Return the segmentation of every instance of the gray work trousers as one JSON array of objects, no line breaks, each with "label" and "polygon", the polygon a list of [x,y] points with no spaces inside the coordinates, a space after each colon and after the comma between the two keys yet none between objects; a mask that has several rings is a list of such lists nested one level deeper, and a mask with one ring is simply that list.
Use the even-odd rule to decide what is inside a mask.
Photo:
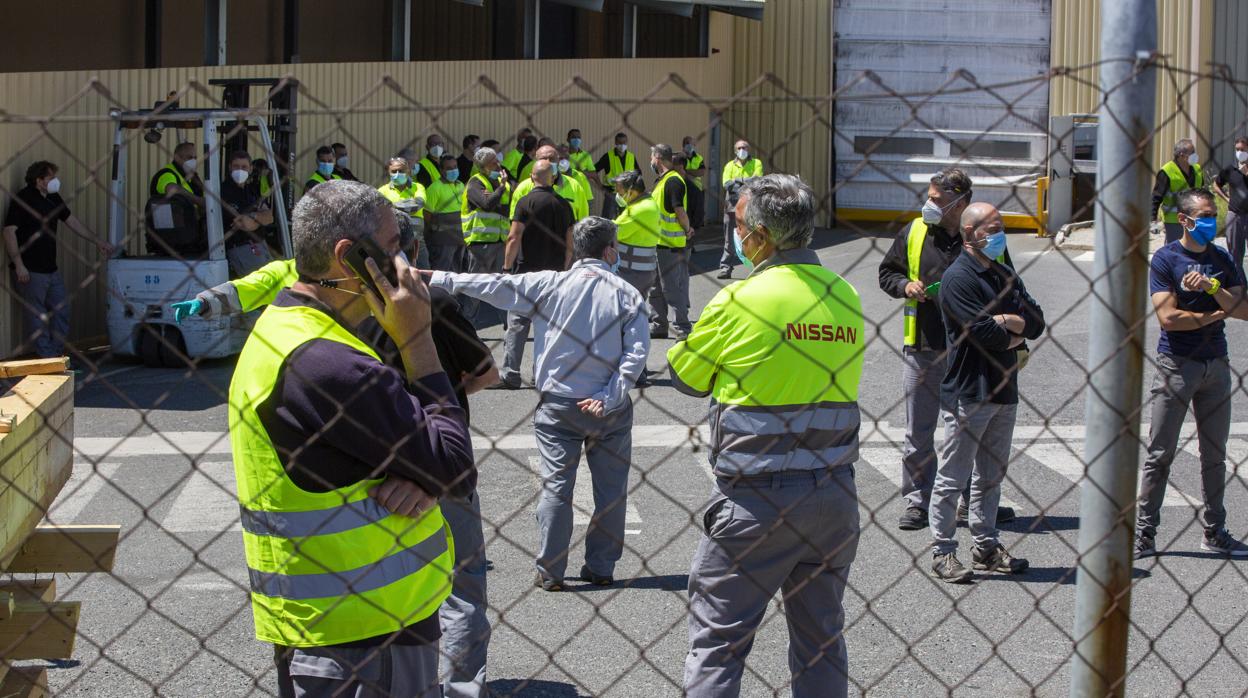
[{"label": "gray work trousers", "polygon": [[934,437],[940,414],[940,386],[945,370],[945,353],[932,350],[911,351],[905,350],[902,355],[907,426],[901,478],[901,494],[905,506],[928,510],[936,472],[937,460],[934,444]]},{"label": "gray work trousers", "polygon": [[1248,243],[1248,215],[1242,215],[1228,210],[1225,221],[1226,246],[1236,263],[1236,269],[1242,270],[1243,261],[1245,254],[1246,243]]},{"label": "gray work trousers", "polygon": [[658,269],[655,286],[650,290],[651,323],[662,328],[668,328],[668,309],[670,305],[674,320],[672,324],[678,328],[687,331],[692,327],[689,318],[689,287],[688,248],[674,248],[658,246]]},{"label": "gray work trousers", "polygon": [[615,190],[610,191],[604,190],[603,194],[602,217],[613,220],[620,214],[620,209],[615,199]]},{"label": "gray work trousers", "polygon": [[843,636],[844,620],[843,597],[859,537],[858,506],[852,466],[831,469],[784,471],[771,476],[744,478],[718,477],[709,506],[703,516],[704,533],[692,562],[689,579],[689,619],[690,650],[685,662],[684,689],[690,698],[738,696],[746,660],[758,628],[775,593],[781,590],[789,636],[789,664],[794,698],[838,698],[848,693],[847,650]]},{"label": "gray work trousers", "polygon": [[542,484],[536,515],[541,542],[536,564],[537,571],[545,580],[562,580],[565,575],[574,516],[573,495],[581,453],[584,447],[592,484],[594,509],[585,538],[585,563],[593,574],[611,576],[623,550],[629,472],[631,463],[633,408],[631,401],[601,418],[581,412],[577,399],[543,395],[534,416],[534,432],[541,458]]},{"label": "gray work trousers", "polygon": [[647,298],[654,285],[656,274],[656,270],[638,271],[621,267],[617,274],[641,293],[643,298]]},{"label": "gray work trousers", "polygon": [[934,554],[939,555],[955,552],[958,546],[956,535],[956,513],[959,498],[969,481],[968,525],[977,547],[989,548],[1000,540],[996,523],[1002,483],[1006,475],[1018,405],[986,402],[973,403],[958,401],[954,406],[954,411],[942,410],[941,415],[945,425],[945,437],[941,462],[938,467],[929,512]]},{"label": "gray work trousers", "polygon": [[725,212],[723,221],[723,244],[719,266],[721,270],[732,270],[740,261],[737,255],[733,238],[736,226],[735,205]]},{"label": "gray work trousers", "polygon": [[455,698],[477,698],[486,695],[486,665],[491,629],[487,615],[488,606],[485,546],[478,494],[474,493],[470,500],[446,498],[441,501],[441,509],[454,539],[456,567],[450,596],[444,601],[439,611],[442,634],[439,673],[443,681],[443,696]]},{"label": "gray work trousers", "polygon": [[525,346],[529,338],[532,322],[530,318],[509,311],[506,315],[506,329],[504,337],[504,361],[500,374],[500,378],[505,381],[521,381],[520,367],[523,360]]},{"label": "gray work trousers", "polygon": [[1159,354],[1156,359],[1157,371],[1152,388],[1151,422],[1146,460],[1142,468],[1137,510],[1137,534],[1155,537],[1172,463],[1179,445],[1180,431],[1190,405],[1196,420],[1201,467],[1202,494],[1204,505],[1202,515],[1205,531],[1217,531],[1225,526],[1226,514],[1223,502],[1227,475],[1225,461],[1225,453],[1232,413],[1231,400],[1234,384],[1228,358],[1198,360]]},{"label": "gray work trousers", "polygon": [[69,326],[70,309],[65,286],[60,272],[43,273],[29,272],[29,281],[24,284],[17,282],[15,270],[11,275],[13,286],[19,296],[24,320],[25,346],[30,347],[41,357],[55,357],[64,355]]},{"label": "gray work trousers", "polygon": [[467,254],[467,247],[459,243],[459,245],[428,245],[430,269],[450,272],[454,273],[464,271],[465,258]]},{"label": "gray work trousers", "polygon": [[225,250],[231,278],[241,278],[257,270],[272,261],[272,256],[267,245],[262,242],[251,242],[230,247]]},{"label": "gray work trousers", "polygon": [[420,698],[434,698],[442,695],[438,680],[438,644],[398,645],[357,648],[336,647],[296,648],[290,651],[288,669],[294,698],[389,698],[393,696]]},{"label": "gray work trousers", "polygon": [[[501,273],[504,259],[504,243],[500,242],[488,243],[478,243],[467,244],[464,262],[464,272],[469,273]],[[461,294],[458,298],[464,316],[471,321],[475,321],[478,314],[481,302],[477,299]]]}]

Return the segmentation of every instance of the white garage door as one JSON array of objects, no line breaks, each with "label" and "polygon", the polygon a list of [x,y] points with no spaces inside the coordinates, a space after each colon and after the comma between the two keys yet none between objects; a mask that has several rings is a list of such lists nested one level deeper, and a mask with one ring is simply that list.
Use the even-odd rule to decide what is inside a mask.
[{"label": "white garage door", "polygon": [[[991,201],[1007,211],[1031,212],[1035,205],[1034,178],[1042,172],[1047,141],[1048,87],[1043,81],[993,90],[974,90],[971,80],[958,78],[959,69],[967,71],[979,85],[996,85],[1040,76],[1049,69],[1050,0],[836,0],[834,23],[836,87],[851,86],[836,103],[837,209],[916,210],[921,205],[930,175],[951,164],[961,164],[975,180],[976,199]],[[876,74],[885,87],[861,78],[867,72]],[[942,89],[949,94],[924,96]],[[890,91],[905,97],[887,96]]]}]

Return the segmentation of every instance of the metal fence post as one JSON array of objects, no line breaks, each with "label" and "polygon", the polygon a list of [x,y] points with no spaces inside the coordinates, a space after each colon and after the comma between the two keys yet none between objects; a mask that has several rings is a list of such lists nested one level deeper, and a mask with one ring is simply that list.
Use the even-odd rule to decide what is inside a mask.
[{"label": "metal fence post", "polygon": [[1081,489],[1078,577],[1071,696],[1120,696],[1124,695],[1131,587],[1134,502],[1136,492],[1142,388],[1144,327],[1147,299],[1147,259],[1151,170],[1149,156],[1154,120],[1156,77],[1148,58],[1156,48],[1157,24],[1155,0],[1102,0],[1100,84],[1104,100],[1100,109],[1096,217],[1096,253],[1089,325],[1100,330],[1090,333],[1085,457],[1088,467]]}]

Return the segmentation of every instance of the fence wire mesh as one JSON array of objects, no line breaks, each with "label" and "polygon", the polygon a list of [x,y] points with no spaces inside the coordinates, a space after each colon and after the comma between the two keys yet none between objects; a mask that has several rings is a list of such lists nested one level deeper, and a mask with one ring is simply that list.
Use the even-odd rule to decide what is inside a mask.
[{"label": "fence wire mesh", "polygon": [[[18,668],[44,668],[55,695],[277,695],[286,673],[329,696],[340,679],[386,694],[424,695],[400,677],[443,683],[447,695],[732,695],[837,695],[839,687],[869,695],[1061,694],[1069,690],[1084,451],[1088,350],[1096,278],[1093,214],[1110,173],[1095,174],[1095,119],[1056,124],[1021,105],[1059,80],[1093,86],[1098,64],[991,86],[960,70],[935,91],[908,94],[865,72],[830,95],[801,95],[767,74],[732,98],[696,94],[675,74],[632,96],[574,78],[542,101],[518,100],[485,76],[447,104],[424,104],[418,87],[380,79],[347,106],[318,100],[316,86],[285,79],[252,90],[252,99],[295,94],[294,110],[264,100],[224,115],[218,88],[191,81],[142,114],[93,81],[53,114],[0,119],[35,134],[0,164],[0,187],[27,275],[11,268],[5,291],[26,316],[15,352],[67,353],[73,366],[71,393],[11,380],[4,404],[20,416],[1,444],[8,557],[45,513],[48,525],[121,525],[115,557],[68,534],[54,554],[96,560],[110,571],[56,575],[54,562],[7,568],[9,594],[54,578],[56,602],[18,598],[0,628],[0,654]],[[316,219],[330,237],[366,233],[388,252],[414,226],[406,251],[417,267],[502,272],[505,243],[463,251],[461,190],[398,182],[399,222],[344,233],[360,215],[305,184],[319,159],[376,187],[421,173],[435,135],[450,154],[484,114],[562,145],[568,128],[583,132],[592,214],[619,209],[594,172],[623,134],[650,196],[663,175],[649,170],[652,145],[691,142],[707,168],[680,215],[658,196],[669,231],[690,228],[688,244],[623,270],[662,290],[646,300],[676,313],[646,320],[639,293],[620,290],[618,313],[592,324],[541,278],[512,293],[512,305],[533,318],[534,343],[503,338],[520,324],[494,309],[506,292],[472,302],[467,281],[433,296],[431,319],[377,319],[324,285],[295,287],[333,305],[352,333],[319,324],[323,356],[250,331],[276,293],[295,281],[290,265],[239,280],[262,260],[287,258],[282,200],[295,208],[293,237],[312,251]],[[1213,213],[1226,255],[1165,246],[1166,230],[1139,231],[1138,245],[1108,266],[1151,264],[1153,313],[1146,313],[1143,366],[1145,405],[1135,414],[1148,511],[1121,510],[1124,523],[1157,533],[1131,570],[1127,689],[1137,695],[1244,695],[1248,680],[1243,564],[1220,551],[1244,515],[1248,422],[1233,421],[1244,405],[1239,296],[1248,194],[1235,133],[1201,133],[1181,106],[1159,110],[1152,132],[1177,119],[1194,134],[1194,151],[1213,160],[1199,177],[1230,197],[1182,197],[1172,222],[1194,228]],[[775,208],[728,221],[724,174],[740,142],[772,173],[815,135],[830,143],[828,181],[809,181],[819,268],[794,253],[746,278],[726,230],[759,262],[773,252],[750,235],[786,242],[783,213],[803,203],[779,191]],[[971,202],[992,204],[1011,230],[1002,264],[964,267],[994,292],[986,297],[940,269],[1003,226]],[[1186,72],[1153,55],[1139,65],[1186,91],[1205,83],[1244,99],[1244,84],[1221,70]],[[964,565],[984,563],[967,585],[933,577],[933,537],[952,531]],[[648,343],[648,379],[613,405],[608,384],[577,394],[587,380],[637,378],[622,353]],[[807,110],[782,137],[763,142],[738,121],[784,106]],[[185,208],[153,194],[160,166],[184,162],[183,140],[199,166],[166,176],[198,198]],[[908,245],[933,175],[951,166],[967,174],[938,181],[928,248]],[[26,221],[56,227],[65,278],[29,266],[46,253]],[[440,669],[429,669],[419,640],[388,636],[398,626],[437,634],[435,605],[450,592],[441,612]],[[56,318],[93,286],[105,291],[92,328],[71,327]],[[948,104],[993,99],[997,115],[980,127],[959,130]],[[841,106],[873,104],[889,118],[857,130],[835,118]],[[84,153],[65,145],[74,129],[107,131],[111,149]],[[333,278],[324,249],[299,261],[303,280]],[[959,416],[938,415],[941,382],[964,390]],[[948,525],[969,482],[971,531]],[[600,398],[615,409],[599,418],[560,397]],[[594,124],[553,115],[589,103],[602,114]],[[1151,132],[1137,152],[1153,173],[1163,169]],[[239,149],[253,159],[245,185],[230,188]],[[703,125],[686,133],[638,125],[685,121],[689,112]],[[902,342],[910,292],[919,350]],[[538,269],[542,248],[522,245],[521,271]],[[439,364],[462,394],[455,400],[432,378]],[[521,389],[476,391],[496,378],[491,365]],[[451,537],[416,489],[440,499]],[[151,230],[175,228],[187,216],[180,248]],[[216,287],[185,319],[172,307]],[[257,627],[297,650],[277,651],[255,638]],[[13,623],[33,607],[47,619],[33,629]],[[74,106],[88,98],[112,107],[81,117]],[[500,158],[515,145],[512,131],[494,133]],[[1048,236],[1059,203],[1073,223]],[[516,219],[541,230],[548,219],[521,210]],[[67,341],[108,333],[108,348]],[[1168,350],[1156,351],[1159,321],[1170,329]],[[82,602],[81,615],[57,615],[67,600]],[[622,255],[596,247],[589,252],[609,265]],[[59,173],[63,208],[46,196]],[[943,316],[955,358],[940,350]],[[980,555],[998,539],[1010,557]],[[1002,574],[1011,559],[1030,561],[1028,569]],[[751,203],[778,194],[750,185]],[[887,215],[860,212],[874,196]],[[423,197],[423,217],[400,203]],[[1204,293],[1216,280],[1231,300]],[[691,335],[679,312],[688,293]]]}]

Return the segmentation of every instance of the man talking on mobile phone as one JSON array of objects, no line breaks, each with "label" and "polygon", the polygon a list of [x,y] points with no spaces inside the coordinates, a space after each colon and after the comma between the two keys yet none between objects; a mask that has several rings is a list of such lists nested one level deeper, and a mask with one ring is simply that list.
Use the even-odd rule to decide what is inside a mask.
[{"label": "man talking on mobile phone", "polygon": [[[383,250],[398,250],[398,226],[388,202],[371,186],[336,180],[307,193],[294,209],[292,227],[298,282],[278,295],[259,319],[240,356],[229,393],[229,422],[257,638],[275,644],[282,690],[305,696],[352,694],[366,687],[390,695],[441,696],[438,678],[439,607],[450,593],[455,557],[448,526],[436,499],[443,496],[466,497],[477,481],[466,416],[442,367],[430,332],[431,312],[428,288],[400,256],[393,258],[396,283],[387,281],[372,258],[366,266],[382,297],[369,290],[344,260],[354,244],[367,235]],[[371,315],[397,347],[402,369],[388,366],[358,332]]]}]

